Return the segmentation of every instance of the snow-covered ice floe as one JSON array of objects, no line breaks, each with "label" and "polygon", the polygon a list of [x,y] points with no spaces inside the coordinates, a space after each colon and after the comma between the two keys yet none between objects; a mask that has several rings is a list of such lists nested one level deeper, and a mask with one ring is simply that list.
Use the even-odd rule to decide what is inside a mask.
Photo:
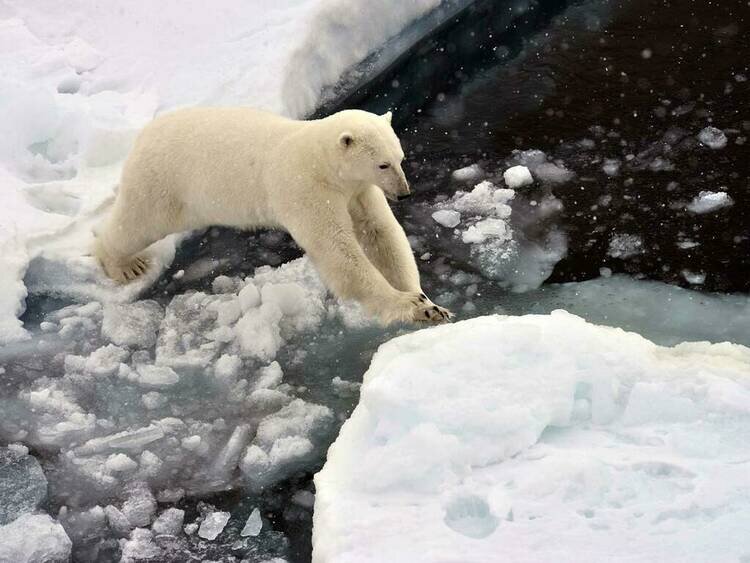
[{"label": "snow-covered ice floe", "polygon": [[[138,131],[157,114],[185,105],[248,105],[299,118],[313,110],[324,89],[335,83],[343,73],[376,51],[382,59],[397,57],[408,45],[397,42],[390,50],[378,50],[408,27],[414,28],[408,38],[415,42],[421,20],[435,27],[466,2],[375,0],[364,4],[350,0],[303,0],[261,1],[226,0],[209,6],[199,0],[162,5],[156,11],[149,0],[133,0],[113,10],[81,0],[67,2],[8,0],[0,12],[0,123],[4,124],[0,147],[0,345],[29,338],[18,318],[23,312],[27,289],[24,277],[29,274],[29,291],[92,300],[123,300],[123,294],[105,280],[89,255],[93,228],[111,203],[122,163]],[[157,247],[150,278],[133,287],[125,300],[151,283],[172,260],[177,238],[171,237]]]},{"label": "snow-covered ice floe", "polygon": [[398,337],[380,347],[364,379],[360,402],[329,452],[326,464],[317,477],[313,540],[315,562],[465,562],[508,561],[739,561],[750,552],[750,481],[747,477],[750,460],[750,349],[736,344],[683,343],[671,348],[659,346],[635,334],[590,324],[561,310],[548,315],[516,317],[488,316]]}]

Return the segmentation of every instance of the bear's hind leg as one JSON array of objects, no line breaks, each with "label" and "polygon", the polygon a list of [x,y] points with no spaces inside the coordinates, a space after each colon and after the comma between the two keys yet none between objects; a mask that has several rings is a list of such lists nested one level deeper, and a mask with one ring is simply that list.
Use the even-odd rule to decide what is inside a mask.
[{"label": "bear's hind leg", "polygon": [[139,277],[147,271],[150,262],[144,253],[137,253],[129,255],[120,255],[113,253],[105,247],[101,237],[96,237],[94,249],[95,256],[107,275],[116,282],[125,284],[132,281]]}]

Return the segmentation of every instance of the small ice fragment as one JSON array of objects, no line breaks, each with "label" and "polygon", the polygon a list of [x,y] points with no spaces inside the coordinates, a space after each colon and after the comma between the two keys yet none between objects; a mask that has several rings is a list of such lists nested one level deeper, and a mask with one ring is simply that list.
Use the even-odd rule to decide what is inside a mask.
[{"label": "small ice fragment", "polygon": [[647,60],[651,58],[653,53],[651,49],[650,48],[646,48],[641,51],[641,56],[642,58]]},{"label": "small ice fragment", "polygon": [[104,464],[106,469],[111,472],[131,472],[138,468],[138,464],[132,459],[125,454],[121,453],[110,455]]},{"label": "small ice fragment", "polygon": [[433,213],[432,217],[436,222],[444,227],[449,228],[454,228],[459,224],[461,220],[461,216],[459,212],[452,210],[445,209],[443,210],[439,210]]},{"label": "small ice fragment", "polygon": [[148,525],[156,511],[157,506],[155,498],[145,483],[137,482],[131,484],[127,487],[128,497],[122,506],[122,512],[133,527],[143,527]]},{"label": "small ice fragment", "polygon": [[250,536],[254,537],[259,535],[259,534],[262,529],[263,524],[259,509],[258,508],[254,508],[247,520],[245,525],[239,534],[243,537],[247,537]]},{"label": "small ice fragment", "polygon": [[230,513],[218,511],[209,513],[202,522],[198,531],[198,535],[202,538],[209,540],[214,540],[223,530],[230,518]]},{"label": "small ice fragment", "polygon": [[518,165],[506,170],[503,174],[504,181],[509,188],[513,189],[528,185],[533,183],[533,179],[529,170],[526,166]]},{"label": "small ice fragment", "polygon": [[725,192],[720,192],[702,191],[687,205],[687,209],[693,213],[698,214],[702,214],[718,210],[719,209],[733,205],[733,199]]},{"label": "small ice fragment", "polygon": [[315,500],[315,496],[312,492],[303,489],[295,492],[292,498],[292,502],[297,505],[306,508],[313,508]]},{"label": "small ice fragment", "polygon": [[212,283],[212,290],[214,294],[218,294],[233,293],[236,289],[236,284],[235,280],[229,277],[224,275],[220,275],[215,278]]},{"label": "small ice fragment", "polygon": [[608,255],[614,258],[618,258],[625,259],[639,254],[643,252],[643,242],[640,236],[628,234],[614,234],[609,243]]},{"label": "small ice fragment", "polygon": [[699,246],[699,243],[693,241],[687,240],[683,240],[685,241],[678,241],[676,244],[678,248],[685,250],[686,249],[690,249]]},{"label": "small ice fragment", "polygon": [[533,173],[535,178],[540,181],[549,184],[562,184],[568,182],[574,177],[574,173],[570,170],[564,167],[551,162],[545,162],[533,168]]},{"label": "small ice fragment", "polygon": [[258,306],[261,302],[261,298],[260,293],[256,286],[252,283],[248,283],[239,293],[240,306],[243,312],[247,312],[248,310]]},{"label": "small ice fragment", "polygon": [[142,365],[137,367],[137,372],[139,376],[138,381],[141,386],[148,387],[162,388],[171,386],[179,381],[179,375],[173,369],[168,366],[156,365]]},{"label": "small ice fragment", "polygon": [[332,387],[335,394],[340,397],[354,396],[358,393],[362,383],[340,379],[342,378],[335,376],[332,380]]},{"label": "small ice fragment", "polygon": [[152,531],[157,534],[163,534],[177,536],[182,530],[185,515],[184,510],[173,508],[169,508],[160,514],[159,516],[152,525]]},{"label": "small ice fragment", "polygon": [[47,480],[39,463],[34,457],[14,448],[0,448],[0,525],[7,524],[23,514],[34,511],[47,498]]},{"label": "small ice fragment", "polygon": [[476,180],[483,176],[484,172],[481,167],[477,164],[472,164],[472,165],[458,169],[452,172],[452,178],[457,181],[467,182]]},{"label": "small ice fragment", "polygon": [[620,165],[620,161],[616,159],[606,159],[602,166],[602,170],[609,176],[615,176],[619,173]]},{"label": "small ice fragment", "polygon": [[715,150],[724,148],[727,144],[727,137],[723,131],[713,126],[708,126],[701,130],[698,136],[699,141],[710,148]]},{"label": "small ice fragment", "polygon": [[681,273],[683,277],[688,283],[696,285],[701,285],[705,283],[706,277],[706,273],[696,273],[686,269],[683,269]]}]

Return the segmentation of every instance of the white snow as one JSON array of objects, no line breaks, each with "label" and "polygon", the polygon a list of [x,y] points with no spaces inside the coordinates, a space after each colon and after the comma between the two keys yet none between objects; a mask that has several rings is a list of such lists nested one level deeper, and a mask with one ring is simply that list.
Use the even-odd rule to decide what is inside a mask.
[{"label": "white snow", "polygon": [[533,183],[533,179],[529,170],[526,166],[517,165],[507,169],[503,173],[503,178],[507,187],[511,189],[516,189]]},{"label": "white snow", "polygon": [[[131,300],[171,262],[178,237],[171,237],[152,247],[152,270],[141,282],[122,288],[106,280],[89,254],[93,228],[110,205],[123,161],[136,134],[154,115],[185,105],[249,105],[300,118],[315,108],[324,88],[334,85],[342,74],[438,6],[439,0],[377,0],[363,4],[346,0],[261,0],[249,4],[242,0],[226,0],[210,6],[198,0],[162,5],[156,11],[149,0],[134,0],[116,10],[84,0],[67,2],[8,0],[0,13],[0,120],[5,128],[0,144],[0,316],[0,344],[29,338],[19,321],[28,290],[117,303]],[[436,25],[452,11],[440,11],[431,25]],[[393,51],[381,56],[394,58],[401,53]]]},{"label": "white snow", "polygon": [[703,214],[712,212],[733,205],[734,201],[726,192],[722,191],[713,192],[711,191],[701,191],[687,206],[688,210],[696,214]]},{"label": "white snow", "polygon": [[683,343],[672,348],[660,347],[633,333],[590,324],[560,310],[550,315],[514,317],[489,316],[405,335],[380,346],[363,381],[360,404],[343,427],[321,472],[317,474],[313,540],[313,562],[495,561],[498,554],[511,561],[567,560],[574,561],[726,561],[740,559],[750,551],[750,482],[747,478],[747,436],[750,431],[750,349],[734,344]]}]

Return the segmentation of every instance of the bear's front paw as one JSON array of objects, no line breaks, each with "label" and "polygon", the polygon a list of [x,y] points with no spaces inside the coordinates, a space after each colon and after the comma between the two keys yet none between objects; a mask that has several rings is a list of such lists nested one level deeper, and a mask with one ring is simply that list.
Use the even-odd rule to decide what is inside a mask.
[{"label": "bear's front paw", "polygon": [[448,310],[435,304],[422,293],[419,293],[413,303],[415,307],[413,321],[419,323],[439,323],[450,322],[455,315]]}]

